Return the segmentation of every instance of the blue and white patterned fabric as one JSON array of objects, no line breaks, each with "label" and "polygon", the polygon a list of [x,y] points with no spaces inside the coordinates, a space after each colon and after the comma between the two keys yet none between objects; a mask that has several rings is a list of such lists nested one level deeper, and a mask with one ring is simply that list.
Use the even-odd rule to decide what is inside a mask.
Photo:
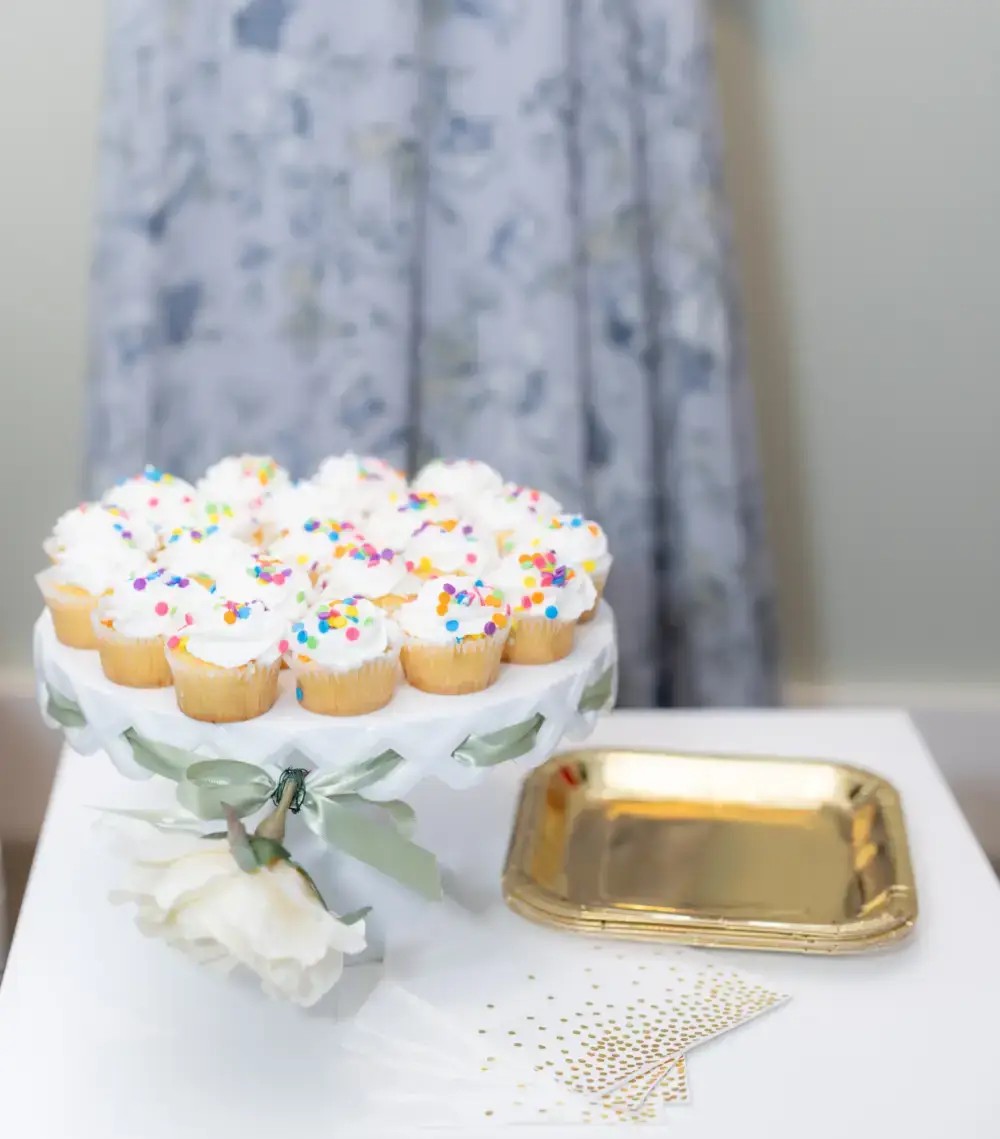
[{"label": "blue and white patterned fabric", "polygon": [[518,480],[545,488],[604,524],[617,559],[609,592],[620,622],[623,703],[766,704],[774,695],[775,664],[751,404],[734,307],[710,51],[704,17],[696,0],[374,0],[349,5],[313,0],[111,0],[90,400],[89,477],[94,490],[150,461],[189,477],[228,450],[267,450],[300,475],[340,448],[379,453],[411,468],[436,453],[482,457]]}]

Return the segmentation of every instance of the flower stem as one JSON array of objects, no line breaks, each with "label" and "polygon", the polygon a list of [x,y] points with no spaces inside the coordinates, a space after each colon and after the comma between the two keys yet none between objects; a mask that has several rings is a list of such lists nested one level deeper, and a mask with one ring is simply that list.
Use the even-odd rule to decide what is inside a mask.
[{"label": "flower stem", "polygon": [[296,795],[298,785],[294,779],[289,779],[285,784],[280,801],[274,810],[260,822],[254,833],[258,837],[268,838],[280,843],[284,840],[286,819],[288,811]]}]

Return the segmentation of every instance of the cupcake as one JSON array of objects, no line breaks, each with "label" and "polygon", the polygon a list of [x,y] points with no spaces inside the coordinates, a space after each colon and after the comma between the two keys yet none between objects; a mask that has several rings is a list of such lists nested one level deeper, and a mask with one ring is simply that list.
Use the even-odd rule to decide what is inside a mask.
[{"label": "cupcake", "polygon": [[384,707],[391,700],[397,680],[399,655],[398,638],[395,628],[382,610],[366,599],[348,596],[343,598],[320,602],[303,620],[293,624],[286,658],[296,678],[296,696],[303,707],[312,712],[336,716],[362,715]]},{"label": "cupcake", "polygon": [[158,531],[167,530],[193,522],[194,489],[188,482],[148,464],[141,473],[123,480],[105,492],[101,500],[103,504],[117,506],[126,512],[133,521],[143,520]]},{"label": "cupcake", "polygon": [[311,520],[332,518],[336,516],[336,503],[329,489],[320,486],[309,480],[302,480],[278,488],[268,495],[260,509],[259,514],[265,544],[269,544],[286,531],[294,531],[302,528]]},{"label": "cupcake", "polygon": [[[202,503],[215,506],[220,515],[215,521],[218,525],[230,513],[238,523],[235,534],[258,545],[264,540],[264,513],[267,501],[271,495],[288,486],[291,481],[287,471],[270,456],[245,454],[238,456],[229,456],[209,467],[197,485],[197,494]],[[199,523],[212,522],[204,513],[198,519]]]},{"label": "cupcake", "polygon": [[307,572],[313,584],[331,567],[336,557],[338,550],[360,538],[353,524],[349,522],[322,521],[318,518],[307,518],[304,522],[284,532],[272,542],[268,550],[268,555]]},{"label": "cupcake", "polygon": [[287,651],[289,622],[278,612],[270,610],[261,602],[228,600],[213,605],[207,612],[198,614],[166,641],[166,652],[180,710],[193,719],[217,723],[245,721],[263,714],[272,707],[277,697],[281,655]]},{"label": "cupcake", "polygon": [[162,536],[163,545],[155,558],[157,564],[178,574],[192,578],[205,587],[212,588],[217,578],[233,568],[248,565],[253,551],[249,545],[214,526],[175,528]]},{"label": "cupcake", "polygon": [[410,573],[403,555],[389,548],[380,549],[362,539],[357,542],[339,545],[332,566],[320,577],[319,586],[321,597],[357,596],[366,598],[390,612],[416,594],[423,582]]},{"label": "cupcake", "polygon": [[170,686],[172,678],[165,654],[165,641],[179,626],[191,624],[197,615],[206,613],[213,605],[210,593],[188,577],[175,574],[163,567],[120,583],[99,599],[92,619],[103,671],[110,680],[127,687],[148,688]]},{"label": "cupcake", "polygon": [[435,459],[424,466],[413,480],[411,489],[418,492],[431,492],[443,499],[453,499],[465,505],[471,510],[486,497],[502,494],[503,480],[501,475],[487,464],[476,460],[462,459],[453,460]]},{"label": "cupcake", "polygon": [[408,570],[417,576],[425,579],[448,574],[462,574],[477,578],[486,576],[497,563],[496,543],[491,533],[482,530],[470,522],[455,519],[426,521],[417,529],[404,549]]},{"label": "cupcake", "polygon": [[371,456],[361,456],[350,452],[328,457],[320,465],[312,481],[331,496],[335,504],[335,516],[354,518],[362,521],[371,513],[406,495],[407,486],[404,474],[382,458]]},{"label": "cupcake", "polygon": [[478,580],[456,577],[427,581],[414,599],[399,607],[394,614],[404,636],[401,658],[405,675],[410,684],[423,691],[448,695],[456,695],[481,691],[496,681],[508,632],[509,607],[499,592]]},{"label": "cupcake", "polygon": [[364,527],[365,535],[373,544],[401,551],[424,522],[436,518],[446,518],[456,514],[455,505],[431,493],[409,492],[404,499],[372,514],[366,521]]},{"label": "cupcake", "polygon": [[282,613],[288,621],[300,619],[313,599],[312,584],[306,571],[266,555],[253,554],[246,562],[234,565],[216,578],[216,592],[221,600],[261,601],[268,609]]},{"label": "cupcake", "polygon": [[596,589],[596,600],[590,610],[580,617],[581,623],[591,620],[596,612],[597,604],[602,597],[612,562],[605,533],[597,523],[577,514],[564,513],[529,524],[504,545],[504,552],[512,552],[515,547],[521,552],[529,550],[542,553],[554,549],[558,563],[582,570],[591,578]]},{"label": "cupcake", "polygon": [[99,598],[120,582],[134,575],[147,573],[153,566],[142,552],[124,543],[113,545],[104,542],[95,544],[78,544],[66,550],[58,562],[35,576],[51,615],[57,638],[63,643],[75,648],[92,649],[98,647],[92,619]]},{"label": "cupcake", "polygon": [[158,542],[153,528],[140,518],[133,519],[121,508],[96,502],[83,504],[61,515],[48,538],[43,543],[43,549],[52,562],[57,562],[67,549],[79,544],[94,545],[124,543],[148,555],[156,549]]},{"label": "cupcake", "polygon": [[517,664],[543,664],[564,658],[572,651],[575,627],[581,617],[596,604],[596,588],[587,574],[559,564],[554,551],[537,552],[532,550],[512,554],[502,562],[495,576],[496,583],[511,607],[511,630],[504,649],[504,659]]},{"label": "cupcake", "polygon": [[502,551],[505,542],[518,532],[542,519],[547,519],[559,513],[563,507],[556,499],[542,491],[512,483],[506,483],[499,494],[489,496],[475,505],[475,516],[485,528],[492,530],[496,535],[498,546]]}]

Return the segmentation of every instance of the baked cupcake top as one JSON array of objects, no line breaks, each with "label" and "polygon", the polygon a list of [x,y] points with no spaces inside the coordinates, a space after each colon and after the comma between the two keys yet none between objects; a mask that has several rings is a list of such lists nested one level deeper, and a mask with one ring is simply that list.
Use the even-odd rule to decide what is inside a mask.
[{"label": "baked cupcake top", "polygon": [[252,662],[264,666],[272,665],[288,648],[288,622],[282,614],[270,609],[261,601],[240,601],[226,600],[212,605],[207,611],[196,614],[193,622],[184,624],[167,640],[167,649],[184,652],[206,663],[225,668],[237,668]]},{"label": "baked cupcake top", "polygon": [[321,595],[335,597],[358,596],[366,598],[379,598],[389,596],[407,596],[415,593],[420,585],[419,580],[413,578],[402,554],[388,548],[380,549],[368,542],[361,540],[353,543],[339,545],[331,566],[320,578]]},{"label": "baked cupcake top", "polygon": [[483,532],[470,522],[456,519],[426,521],[420,525],[404,549],[408,570],[418,574],[467,574],[473,577],[479,577],[490,572],[497,562],[496,544],[491,532]]},{"label": "baked cupcake top", "polygon": [[264,554],[252,554],[246,562],[230,567],[216,578],[216,591],[220,598],[244,601],[260,601],[269,609],[282,612],[289,620],[300,617],[312,600],[312,585],[305,570]]},{"label": "baked cupcake top", "polygon": [[106,491],[101,500],[103,504],[117,506],[124,510],[132,520],[142,519],[159,531],[190,523],[195,492],[191,484],[152,465],[147,465],[141,473],[122,480]]},{"label": "baked cupcake top", "polygon": [[542,551],[527,550],[514,553],[504,559],[493,578],[508,602],[515,616],[526,616],[565,621],[575,621],[592,607],[596,600],[596,589],[589,575],[559,564],[554,550]]},{"label": "baked cupcake top", "polygon": [[558,500],[542,491],[513,483],[506,483],[499,494],[487,497],[476,505],[476,516],[487,527],[495,531],[517,531],[540,519],[547,519],[559,513],[562,508]]},{"label": "baked cupcake top", "polygon": [[486,463],[477,460],[463,459],[448,460],[439,458],[427,463],[412,481],[412,489],[421,492],[431,492],[443,498],[451,498],[471,505],[486,496],[500,494],[503,487],[503,477]]},{"label": "baked cupcake top", "polygon": [[403,550],[409,540],[424,522],[437,517],[448,517],[455,512],[455,504],[441,499],[433,493],[409,491],[404,499],[373,513],[365,522],[365,534],[370,540],[378,545],[396,550]]},{"label": "baked cupcake top", "polygon": [[43,549],[52,560],[59,560],[67,549],[80,544],[91,545],[114,544],[122,542],[147,554],[151,553],[157,547],[157,538],[153,528],[141,518],[131,518],[125,510],[119,507],[90,501],[62,514],[57,521],[50,536],[43,543]]},{"label": "baked cupcake top", "polygon": [[287,655],[290,661],[304,664],[315,663],[332,670],[345,671],[357,668],[368,661],[381,658],[395,647],[398,637],[394,624],[379,607],[364,598],[349,596],[322,601],[301,620],[291,626],[290,645]]},{"label": "baked cupcake top", "polygon": [[66,549],[58,562],[35,576],[43,595],[50,586],[69,587],[81,590],[97,597],[133,575],[144,574],[155,568],[145,554],[123,542],[115,545],[104,542],[97,544],[79,543]]},{"label": "baked cupcake top", "polygon": [[336,505],[336,514],[342,517],[358,517],[360,521],[367,514],[386,505],[392,496],[406,494],[406,480],[404,474],[385,460],[374,456],[361,456],[348,452],[343,454],[330,456],[321,463],[313,479],[314,483],[328,492]]},{"label": "baked cupcake top", "polygon": [[479,580],[461,577],[442,577],[425,582],[416,598],[399,607],[394,616],[403,632],[414,640],[440,644],[459,643],[471,639],[505,635],[510,614],[510,608],[500,591]]},{"label": "baked cupcake top", "polygon": [[198,614],[205,614],[213,605],[211,594],[191,578],[175,574],[164,568],[157,568],[144,575],[138,575],[116,585],[111,592],[100,597],[97,608],[97,617],[101,624],[127,637],[146,638],[171,634],[181,625],[190,625]]},{"label": "baked cupcake top", "polygon": [[531,523],[511,538],[504,546],[504,553],[527,550],[542,552],[554,550],[559,561],[570,566],[581,568],[590,575],[600,577],[607,575],[612,562],[605,533],[599,525],[579,514],[563,513]]},{"label": "baked cupcake top", "polygon": [[209,578],[214,579],[227,570],[247,563],[252,553],[249,545],[212,525],[204,527],[177,527],[162,536],[164,544],[156,557],[157,564],[177,573],[202,579]]},{"label": "baked cupcake top", "polygon": [[229,456],[209,467],[197,485],[198,494],[203,500],[217,503],[228,504],[232,509],[254,515],[260,510],[266,497],[290,483],[289,473],[271,457],[264,455],[245,454],[238,456]]}]

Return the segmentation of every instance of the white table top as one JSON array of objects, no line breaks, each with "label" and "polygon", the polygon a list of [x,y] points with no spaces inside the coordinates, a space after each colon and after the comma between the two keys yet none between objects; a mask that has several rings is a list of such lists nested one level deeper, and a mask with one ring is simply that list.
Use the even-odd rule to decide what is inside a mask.
[{"label": "white table top", "polygon": [[[694,1102],[671,1110],[666,1125],[680,1137],[842,1137],[845,1133],[929,1139],[996,1135],[1000,1126],[1000,1081],[996,1073],[995,1033],[1000,1025],[1000,889],[957,806],[907,717],[894,713],[648,713],[616,713],[601,723],[591,743],[834,758],[862,764],[891,778],[903,795],[921,911],[915,936],[897,951],[845,958],[727,952],[718,956],[771,978],[794,996],[786,1009],[755,1024],[751,1040],[720,1039],[698,1052]],[[340,1119],[321,1076],[328,1021],[263,999],[252,987],[224,983],[132,930],[128,914],[104,901],[117,870],[92,830],[88,805],[122,802],[122,779],[105,759],[67,754],[62,765],[0,995],[0,1117],[4,1137],[79,1139],[228,1139],[256,1132],[283,1136],[370,1135],[362,1120]],[[495,895],[519,776],[511,764],[481,787],[461,794],[427,783],[412,800],[422,816],[448,816],[448,843],[470,858],[484,896]],[[552,1126],[539,1132],[551,1137],[582,1133]],[[591,1126],[588,1135],[610,1134],[611,1128]]]}]

